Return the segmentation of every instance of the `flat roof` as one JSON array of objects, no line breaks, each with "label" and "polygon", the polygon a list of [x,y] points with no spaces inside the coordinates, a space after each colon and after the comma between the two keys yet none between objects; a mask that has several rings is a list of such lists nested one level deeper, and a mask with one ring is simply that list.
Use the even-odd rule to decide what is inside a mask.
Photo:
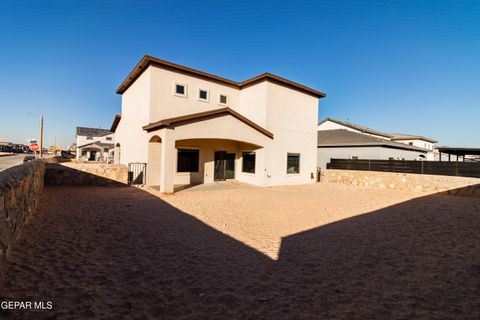
[{"label": "flat roof", "polygon": [[457,147],[439,147],[435,148],[440,152],[443,153],[452,154],[461,156],[470,155],[480,155],[480,148],[475,148]]},{"label": "flat roof", "polygon": [[326,94],[298,83],[292,81],[270,73],[264,73],[262,74],[242,82],[238,82],[201,71],[177,64],[164,60],[147,55],[145,55],[124,80],[117,89],[116,93],[120,94],[124,93],[133,82],[151,65],[165,69],[211,81],[236,88],[240,90],[263,81],[269,81],[322,99]]}]

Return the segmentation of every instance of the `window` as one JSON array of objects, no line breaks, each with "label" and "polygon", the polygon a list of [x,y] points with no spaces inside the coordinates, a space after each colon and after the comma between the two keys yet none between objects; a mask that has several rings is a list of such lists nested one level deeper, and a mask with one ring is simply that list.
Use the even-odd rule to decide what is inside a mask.
[{"label": "window", "polygon": [[93,140],[93,137],[91,136],[87,136],[86,139],[89,140]]},{"label": "window", "polygon": [[187,85],[185,84],[179,83],[175,83],[174,86],[174,95],[182,97],[187,97]]},{"label": "window", "polygon": [[243,152],[242,155],[242,172],[251,173],[255,173],[255,152]]},{"label": "window", "polygon": [[227,95],[221,94],[219,96],[219,104],[226,105],[228,104],[228,99]]},{"label": "window", "polygon": [[208,90],[200,89],[199,90],[199,94],[198,99],[202,101],[208,101],[209,99],[209,94]]},{"label": "window", "polygon": [[413,142],[409,142],[409,145],[413,146]]},{"label": "window", "polygon": [[191,149],[179,149],[178,151],[177,164],[177,172],[198,172],[199,170],[199,150]]},{"label": "window", "polygon": [[112,141],[112,137],[106,137],[106,141]]},{"label": "window", "polygon": [[354,160],[358,160],[358,156],[352,156],[351,159]]},{"label": "window", "polygon": [[300,154],[287,153],[287,174],[296,174],[300,173]]}]

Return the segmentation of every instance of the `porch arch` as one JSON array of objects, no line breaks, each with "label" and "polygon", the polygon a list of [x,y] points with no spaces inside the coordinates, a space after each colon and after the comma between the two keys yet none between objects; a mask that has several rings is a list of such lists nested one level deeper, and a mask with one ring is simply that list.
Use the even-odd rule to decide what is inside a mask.
[{"label": "porch arch", "polygon": [[160,186],[161,161],[161,147],[162,139],[157,135],[153,135],[150,139],[148,143],[148,153],[147,172],[146,177],[147,185],[152,186]]},{"label": "porch arch", "polygon": [[121,148],[120,143],[116,143],[115,147],[114,148],[114,164],[119,164],[120,162],[120,156]]}]

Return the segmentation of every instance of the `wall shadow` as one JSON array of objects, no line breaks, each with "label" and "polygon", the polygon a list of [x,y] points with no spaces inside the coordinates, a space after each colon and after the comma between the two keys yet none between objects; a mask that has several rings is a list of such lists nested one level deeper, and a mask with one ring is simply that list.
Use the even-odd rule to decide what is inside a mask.
[{"label": "wall shadow", "polygon": [[183,319],[411,319],[480,318],[480,203],[478,199],[440,195],[425,196],[396,205],[283,238],[279,257],[276,261],[179,210],[159,198],[137,188],[128,187],[114,188],[75,186],[47,186],[39,205],[14,247],[11,255],[0,271],[0,300],[53,301],[54,309],[39,311],[0,311],[3,318],[34,319],[90,318]]}]

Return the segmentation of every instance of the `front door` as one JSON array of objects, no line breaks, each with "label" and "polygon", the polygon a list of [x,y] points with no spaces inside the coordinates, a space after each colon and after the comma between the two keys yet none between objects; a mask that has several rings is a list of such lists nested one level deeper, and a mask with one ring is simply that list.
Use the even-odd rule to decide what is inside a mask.
[{"label": "front door", "polygon": [[224,181],[227,179],[234,179],[235,175],[234,167],[235,153],[228,153],[225,151],[216,151],[214,159],[214,181]]}]

